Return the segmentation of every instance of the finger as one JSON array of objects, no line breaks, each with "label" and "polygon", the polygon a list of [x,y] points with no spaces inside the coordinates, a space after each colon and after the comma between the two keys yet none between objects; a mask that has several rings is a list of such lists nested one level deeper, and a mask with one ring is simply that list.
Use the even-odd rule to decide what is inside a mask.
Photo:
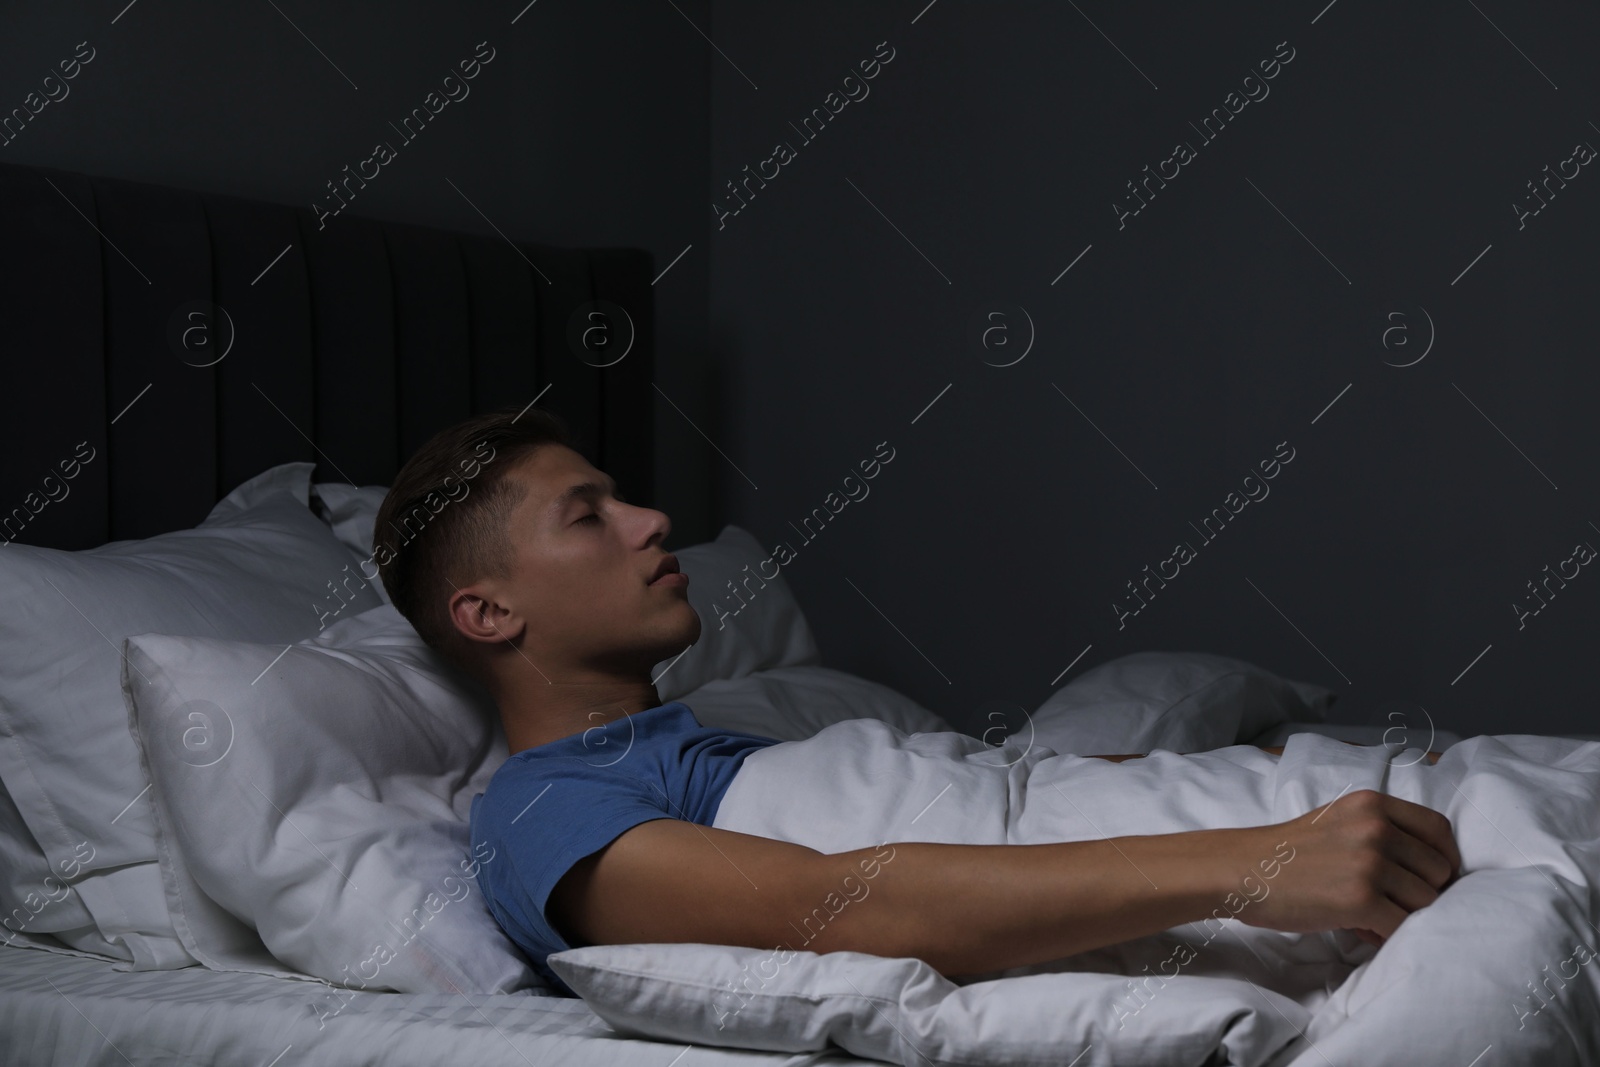
[{"label": "finger", "polygon": [[1381,887],[1390,900],[1408,913],[1416,911],[1435,902],[1440,894],[1436,889],[1410,871],[1396,864],[1388,864],[1380,880]]},{"label": "finger", "polygon": [[1362,928],[1354,928],[1353,932],[1364,941],[1375,946],[1381,947],[1385,940],[1372,931]]},{"label": "finger", "polygon": [[1392,900],[1385,897],[1368,908],[1361,918],[1370,930],[1385,941],[1392,936],[1408,913]]},{"label": "finger", "polygon": [[1447,817],[1436,810],[1391,796],[1385,796],[1385,812],[1392,822],[1413,836],[1429,844],[1450,862],[1452,871],[1460,870],[1461,859],[1452,827]]},{"label": "finger", "polygon": [[1435,889],[1441,889],[1449,882],[1455,871],[1450,859],[1431,845],[1403,830],[1397,828],[1385,842],[1383,850],[1385,857],[1416,875]]}]

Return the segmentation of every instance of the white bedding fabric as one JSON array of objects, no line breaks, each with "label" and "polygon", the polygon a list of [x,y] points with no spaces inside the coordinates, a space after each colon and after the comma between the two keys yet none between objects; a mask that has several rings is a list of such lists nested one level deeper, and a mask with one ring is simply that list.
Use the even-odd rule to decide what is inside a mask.
[{"label": "white bedding fabric", "polygon": [[1220,1048],[1227,1064],[1261,1064],[1295,1038],[1294,1023],[1304,1024],[1306,1012],[1294,1001],[1233,978],[1176,978],[1142,1006],[1139,1025],[1107,1039],[1106,1022],[1114,1029],[1117,1007],[1130,996],[1123,984],[1097,974],[1036,974],[957,986],[918,959],[892,959],[851,952],[792,954],[709,945],[632,944],[574,949],[550,956],[550,965],[610,1024],[622,1032],[673,1040],[709,1042],[772,1050],[820,1050],[833,1047],[908,1067],[1018,1067],[1105,1064],[1185,1067],[1207,1063]]},{"label": "white bedding fabric", "polygon": [[[886,723],[860,719],[830,726],[812,740],[753,753],[726,798],[717,825],[838,850],[893,840],[1045,840],[1282,821],[1346,789],[1376,786],[1443,808],[1455,818],[1471,874],[1416,919],[1378,957],[1351,936],[1285,936],[1228,921],[1192,925],[1045,967],[947,982],[916,961],[801,953],[761,990],[765,1007],[732,1012],[715,990],[763,954],[717,946],[620,946],[575,950],[574,986],[619,1030],[727,1049],[621,1040],[570,999],[519,995],[385,994],[344,990],[286,978],[189,970],[110,975],[106,963],[0,948],[0,1063],[272,1063],[365,1063],[784,1064],[861,1062],[833,1052],[787,1058],[749,1048],[813,1052],[836,1044],[857,1055],[907,1064],[1071,1064],[1202,1063],[1214,1051],[1239,1064],[1466,1064],[1491,1044],[1512,1062],[1587,1063],[1597,1054],[1595,981],[1574,946],[1592,944],[1595,815],[1600,746],[1537,737],[1474,739],[1433,770],[1399,747],[1364,752],[1312,734],[1291,736],[1282,762],[1245,747],[1185,757],[1169,752],[1120,766],[1055,754],[1033,735],[1000,749],[955,732],[909,736]],[[1122,686],[1126,715],[1036,715],[1054,740],[1085,750],[1219,743],[1316,715],[1319,694],[1244,663],[1197,654],[1159,653],[1083,676]],[[1158,978],[1183,943],[1196,953],[1176,978]],[[1565,848],[1538,820],[1583,835],[1582,848]],[[1537,784],[1568,786],[1567,803],[1552,805]],[[1058,798],[1022,808],[1025,784]],[[1544,978],[1558,991],[1534,1000],[1526,984]],[[1591,761],[1582,773],[1560,769],[1561,759]]]},{"label": "white bedding fabric", "polygon": [[[160,873],[182,947],[209,968],[286,975],[301,973],[341,984],[403,992],[510,992],[539,982],[486,910],[475,876],[480,864],[506,860],[469,849],[467,820],[471,799],[507,758],[489,694],[452,673],[392,605],[339,620],[317,636],[288,647],[146,633],[128,638],[123,682],[130,724],[145,762],[157,824]],[[940,719],[888,687],[820,666],[797,664],[709,682],[686,697],[702,723],[785,739],[802,739],[841,719],[867,715],[909,730],[946,728]],[[713,658],[730,630],[701,635]]]},{"label": "white bedding fabric", "polygon": [[851,718],[869,718],[886,722],[907,733],[952,730],[950,724],[891,687],[845,672],[818,665],[796,665],[756,671],[742,677],[713,680],[680,697],[702,725],[788,741],[808,738],[835,722]]},{"label": "white bedding fabric", "polygon": [[470,804],[508,754],[488,695],[452,673],[393,606],[379,606],[288,647],[156,634],[128,638],[123,679],[130,720],[147,768],[158,831],[158,858],[170,910],[186,951],[210,968],[282,974],[299,972],[354,987],[406,992],[509,992],[537,982],[522,956],[496,926],[476,883],[478,866],[498,857],[470,849],[467,820]]},{"label": "white bedding fabric", "polygon": [[[902,1055],[908,1035],[940,1063],[987,1063],[985,1018],[1048,1018],[1017,1062],[1052,1063],[1065,1033],[1085,1055],[1079,1065],[1166,1062],[1143,1058],[1158,1018],[1164,1044],[1226,1031],[1218,1022],[1240,1011],[1238,977],[1288,998],[1254,1015],[1275,1036],[1244,1063],[1280,1065],[1470,1064],[1492,1045],[1496,1063],[1574,1065],[1600,1063],[1600,966],[1593,966],[1600,898],[1600,743],[1523,735],[1473,738],[1452,746],[1433,767],[1408,748],[1356,748],[1310,732],[1290,736],[1281,760],[1250,746],[1186,755],[1163,751],[1121,764],[1015,746],[997,749],[959,733],[906,735],[883,723],[860,720],[835,724],[807,741],[769,747],[749,755],[721,803],[714,825],[836,852],[904,841],[1026,843],[1270,824],[1289,820],[1352,790],[1374,788],[1438,809],[1451,818],[1463,857],[1463,876],[1433,905],[1411,916],[1378,954],[1345,934],[1281,935],[1223,916],[1049,966],[1010,972],[985,985],[945,990],[962,1003],[919,1016],[895,998],[878,1004],[892,1025],[836,1028],[835,1039],[856,1054],[908,1064],[925,1060]],[[742,1013],[722,1028],[709,1004],[692,1032],[676,1017],[670,1035],[741,1046],[771,1042],[760,1013]],[[1212,982],[1216,996],[1191,996],[1192,1012],[1170,1013],[1174,986]],[[1161,976],[1178,940],[1193,946],[1196,955],[1174,979]],[[793,1011],[838,1011],[826,998],[801,996]],[[1140,977],[1141,997],[1125,975]]]},{"label": "white bedding fabric", "polygon": [[211,972],[197,966],[173,971],[117,972],[110,963],[29,949],[0,947],[0,1063],[10,1067],[337,1067],[523,1067],[554,1064],[575,1067],[862,1067],[865,1062],[840,1054],[790,1056],[625,1039],[612,1032],[579,999],[512,994],[472,995],[376,993],[338,990],[311,982],[256,974]]},{"label": "white bedding fabric", "polygon": [[[14,544],[0,557],[0,585],[8,596],[0,627],[0,774],[12,803],[0,805],[1,905],[12,929],[54,934],[72,947],[130,961],[135,969],[182,967],[194,962],[176,936],[157,869],[154,817],[119,687],[122,641],[129,635],[152,631],[267,642],[292,641],[318,632],[317,606],[348,562],[348,553],[306,506],[311,463],[291,463],[262,472],[219,502],[199,527],[72,552]],[[361,589],[351,595],[350,611],[380,605],[376,595]]]},{"label": "white bedding fabric", "polygon": [[1140,753],[1160,748],[1181,752],[1203,751],[1250,740],[1275,727],[1322,722],[1336,698],[1334,691],[1317,684],[1286,679],[1247,661],[1203,652],[1144,651],[1118,657],[1083,672],[1048,697],[1008,739],[1025,748],[1034,743],[1057,752],[1085,755]]}]

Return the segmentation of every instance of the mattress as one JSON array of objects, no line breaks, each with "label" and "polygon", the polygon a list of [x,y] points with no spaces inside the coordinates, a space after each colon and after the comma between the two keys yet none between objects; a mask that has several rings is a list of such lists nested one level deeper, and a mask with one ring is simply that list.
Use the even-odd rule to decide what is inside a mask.
[{"label": "mattress", "polygon": [[129,1064],[210,1067],[378,1067],[435,1067],[466,1062],[478,1067],[520,1067],[558,1063],[568,1067],[848,1067],[870,1063],[839,1053],[793,1055],[672,1044],[622,1037],[610,1029],[578,999],[532,995],[417,995],[339,990],[316,982],[193,967],[162,971],[122,972],[106,961],[28,948],[0,946],[0,1063],[12,1067],[125,1067]]}]

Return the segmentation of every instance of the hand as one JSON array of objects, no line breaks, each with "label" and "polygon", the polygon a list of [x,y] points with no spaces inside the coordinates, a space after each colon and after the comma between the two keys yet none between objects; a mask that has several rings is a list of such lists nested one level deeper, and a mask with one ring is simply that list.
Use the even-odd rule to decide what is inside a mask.
[{"label": "hand", "polygon": [[1382,945],[1409,914],[1436,901],[1443,888],[1459,874],[1461,859],[1448,818],[1432,809],[1370,790],[1360,790],[1285,823],[1261,828],[1253,843],[1260,857],[1270,856],[1286,842],[1293,858],[1283,862],[1267,893],[1237,916],[1249,925],[1291,932],[1312,932],[1349,927],[1370,944]]}]

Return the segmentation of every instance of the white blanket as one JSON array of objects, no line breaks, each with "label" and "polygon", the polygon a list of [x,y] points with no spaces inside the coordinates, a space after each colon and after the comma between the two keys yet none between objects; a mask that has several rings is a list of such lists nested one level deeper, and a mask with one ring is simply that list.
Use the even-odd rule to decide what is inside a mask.
[{"label": "white blanket", "polygon": [[1535,1063],[1549,1065],[1600,1063],[1600,966],[1594,966],[1600,919],[1600,743],[1523,735],[1474,738],[1454,746],[1432,767],[1414,750],[1353,747],[1312,733],[1290,736],[1281,759],[1244,745],[1188,755],[1162,751],[1122,765],[1020,745],[995,748],[959,733],[907,735],[882,723],[861,719],[833,725],[809,740],[772,746],[749,755],[721,803],[715,826],[838,852],[894,842],[1035,843],[1285,822],[1353,790],[1374,788],[1443,811],[1452,821],[1463,858],[1463,875],[1435,904],[1412,915],[1380,951],[1347,934],[1291,935],[1250,927],[1221,909],[1220,917],[1048,965],[964,983],[961,1006],[940,1016],[940,1048],[980,1054],[983,1035],[948,1032],[981,1015],[985,997],[1005,1004],[1004,1018],[1025,1027],[1031,1005],[1059,1038],[1063,1014],[1072,1015],[1078,1064],[1148,1062],[1146,1024],[1217,1036],[1229,1020],[1249,1016],[1256,1032],[1250,1062],[1278,1065],[1473,1064]]}]

